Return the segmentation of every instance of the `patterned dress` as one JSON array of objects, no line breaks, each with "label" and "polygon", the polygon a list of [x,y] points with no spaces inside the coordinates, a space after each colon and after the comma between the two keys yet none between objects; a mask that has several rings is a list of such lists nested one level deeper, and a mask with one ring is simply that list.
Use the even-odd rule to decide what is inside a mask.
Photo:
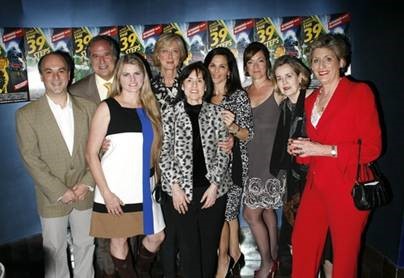
[{"label": "patterned dress", "polygon": [[247,146],[249,159],[248,178],[245,189],[244,196],[244,204],[250,208],[272,208],[276,209],[282,206],[282,198],[285,191],[285,185],[283,184],[269,172],[270,160],[272,152],[280,110],[276,102],[273,93],[270,97],[257,107],[253,108],[254,128],[254,137]]},{"label": "patterned dress", "polygon": [[249,136],[246,141],[240,140],[239,142],[239,146],[241,154],[242,172],[242,184],[232,184],[229,189],[225,215],[225,220],[230,221],[237,218],[240,208],[243,189],[247,181],[248,169],[248,163],[247,144],[253,136],[253,117],[250,102],[246,92],[243,90],[236,90],[232,95],[225,96],[220,106],[227,110],[228,110],[235,114],[235,123],[241,128],[248,128]]},{"label": "patterned dress", "polygon": [[160,73],[155,77],[151,80],[151,85],[156,98],[160,105],[160,112],[164,112],[166,108],[170,106],[174,106],[178,100],[177,98],[179,90],[179,84],[178,79],[179,71],[178,71],[172,87],[167,87],[164,83],[163,77],[162,77]]},{"label": "patterned dress", "polygon": [[151,146],[153,139],[153,132],[151,123],[143,108],[123,108],[113,97],[106,100],[110,113],[110,120],[106,138],[110,140],[110,146],[101,159],[101,164],[108,186],[112,192],[120,198],[125,205],[121,207],[124,213],[120,216],[115,216],[108,213],[104,200],[98,188],[96,186],[90,232],[93,237],[106,238],[129,237],[139,234],[152,234],[162,231],[165,226],[160,206],[152,197],[153,181],[153,173],[150,168],[150,160]]}]

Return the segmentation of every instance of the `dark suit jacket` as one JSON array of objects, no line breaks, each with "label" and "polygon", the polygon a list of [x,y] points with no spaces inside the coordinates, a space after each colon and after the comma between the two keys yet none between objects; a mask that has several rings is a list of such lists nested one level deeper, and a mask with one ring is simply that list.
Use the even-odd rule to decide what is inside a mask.
[{"label": "dark suit jacket", "polygon": [[71,94],[72,95],[81,97],[91,101],[98,105],[101,101],[96,83],[95,73],[93,73],[82,79],[76,82],[69,87],[68,90]]},{"label": "dark suit jacket", "polygon": [[59,217],[67,215],[74,208],[81,210],[91,208],[93,200],[93,193],[89,191],[85,199],[71,204],[64,204],[58,200],[66,191],[69,188],[80,182],[94,187],[94,182],[91,174],[85,159],[85,150],[91,119],[96,107],[93,103],[84,99],[76,97],[71,97],[74,119],[74,143],[72,157],[70,154],[64,140],[53,114],[49,106],[46,96],[42,96],[41,98],[28,104],[17,111],[16,116],[17,137],[19,149],[24,162],[35,183],[37,202],[39,213],[42,217]]}]

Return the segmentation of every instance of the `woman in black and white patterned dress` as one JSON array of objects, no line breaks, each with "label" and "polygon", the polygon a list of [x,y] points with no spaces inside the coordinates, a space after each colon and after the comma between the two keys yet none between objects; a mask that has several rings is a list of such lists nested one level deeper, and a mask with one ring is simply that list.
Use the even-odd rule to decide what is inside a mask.
[{"label": "woman in black and white patterned dress", "polygon": [[239,245],[239,229],[238,216],[242,197],[243,187],[246,181],[248,169],[247,142],[253,137],[253,121],[250,103],[246,92],[242,89],[236,60],[232,52],[226,48],[220,47],[214,49],[209,52],[205,59],[205,65],[209,69],[214,85],[214,94],[211,100],[212,103],[219,105],[225,109],[222,116],[228,128],[234,139],[232,166],[232,184],[229,188],[225,214],[225,222],[222,230],[219,251],[219,257],[216,277],[225,277],[230,271],[236,276],[245,263],[244,256],[241,252]]},{"label": "woman in black and white patterned dress", "polygon": [[153,65],[158,68],[159,72],[151,81],[153,91],[160,105],[162,113],[168,106],[173,106],[177,101],[177,96],[179,91],[178,76],[184,60],[187,58],[188,54],[183,38],[179,35],[175,33],[165,33],[160,37],[155,46],[153,54]]}]

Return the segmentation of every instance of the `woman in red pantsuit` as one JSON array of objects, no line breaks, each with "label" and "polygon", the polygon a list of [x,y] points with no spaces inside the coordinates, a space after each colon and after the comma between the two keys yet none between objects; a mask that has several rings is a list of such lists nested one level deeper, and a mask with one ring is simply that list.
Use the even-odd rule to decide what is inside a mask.
[{"label": "woman in red pantsuit", "polygon": [[360,211],[355,207],[352,199],[351,192],[355,179],[358,155],[358,140],[362,139],[361,154],[361,163],[373,161],[379,156],[381,149],[381,134],[378,114],[374,98],[370,88],[364,83],[354,82],[347,78],[342,76],[350,61],[350,44],[343,35],[327,34],[320,37],[317,41],[313,42],[309,59],[313,73],[322,85],[306,99],[305,105],[306,121],[308,138],[289,139],[288,152],[299,157],[298,161],[309,166],[306,185],[298,211],[292,239],[293,253],[293,259],[292,278],[314,278],[317,274],[328,228],[330,230],[333,249],[333,278],[355,278],[357,274],[357,259],[361,242],[361,235],[366,224],[368,216],[368,211]]}]

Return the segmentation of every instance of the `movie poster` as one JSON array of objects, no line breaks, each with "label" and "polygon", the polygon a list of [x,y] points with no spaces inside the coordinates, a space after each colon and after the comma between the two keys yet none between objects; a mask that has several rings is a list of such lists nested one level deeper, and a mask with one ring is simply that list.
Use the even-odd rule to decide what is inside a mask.
[{"label": "movie poster", "polygon": [[88,45],[90,41],[94,36],[101,35],[107,35],[112,37],[118,42],[118,26],[108,26],[106,27],[87,27],[73,28],[73,35],[74,45],[73,58],[75,66],[74,77],[74,82],[79,80],[83,78],[92,73],[89,57],[88,59],[86,51]]},{"label": "movie poster", "polygon": [[250,81],[244,77],[243,56],[245,49],[251,42],[256,41],[263,43],[269,50],[271,62],[283,55],[287,54],[300,58],[306,64],[310,44],[321,35],[328,32],[345,34],[349,39],[351,18],[348,12],[328,15],[249,18],[250,19],[217,20],[194,22],[178,22],[144,25],[130,25],[97,27],[55,28],[0,28],[0,103],[34,100],[38,98],[43,94],[44,90],[37,67],[37,63],[42,56],[52,51],[59,50],[66,51],[72,56],[74,63],[74,82],[79,80],[92,73],[89,59],[86,53],[87,45],[93,37],[101,34],[111,36],[119,43],[121,55],[132,53],[139,53],[143,55],[151,66],[152,74],[157,74],[158,69],[153,66],[152,55],[157,41],[163,33],[177,33],[183,37],[189,54],[185,61],[184,65],[197,61],[203,61],[210,50],[217,47],[227,47],[234,53],[239,69],[241,80],[245,86]]},{"label": "movie poster", "polygon": [[74,45],[73,58],[75,66],[74,80],[77,81],[83,78],[88,75],[92,72],[90,65],[90,62],[87,56],[86,51],[87,46],[90,41],[92,37],[98,34],[98,28],[81,27],[79,28],[73,28],[73,35]]},{"label": "movie poster", "polygon": [[348,37],[350,37],[350,23],[351,19],[349,14],[347,13],[341,13],[337,14],[334,14],[326,16],[328,20],[328,31],[332,33],[337,33],[344,34]]},{"label": "movie poster", "polygon": [[235,21],[233,20],[216,20],[208,22],[209,38],[209,48],[212,49],[218,47],[226,47],[230,49],[234,53],[235,57],[239,57],[238,56],[235,37],[233,33]]},{"label": "movie poster", "polygon": [[163,31],[163,25],[161,24],[157,24],[153,25],[145,25],[142,36],[143,42],[144,40],[144,53],[148,62],[150,64],[153,75],[157,74],[158,70],[153,65],[153,61],[152,57],[154,50],[154,48],[156,43]]},{"label": "movie poster", "polygon": [[282,35],[280,31],[281,18],[275,18],[266,17],[262,18],[257,18],[255,21],[255,36],[256,36],[255,40],[262,43],[267,46],[268,50],[269,50],[271,63],[273,63],[275,59],[285,54],[286,52],[283,44]]},{"label": "movie poster", "polygon": [[327,25],[327,17],[323,16],[308,16],[302,18],[302,26],[301,30],[300,43],[302,52],[301,58],[304,63],[308,65],[307,56],[310,49],[310,44],[319,37],[319,36],[328,32],[326,27]]},{"label": "movie poster", "polygon": [[24,35],[24,29],[20,28],[0,28],[0,103],[7,103],[25,101],[29,100],[28,93],[28,89],[27,66],[25,58]]},{"label": "movie poster", "polygon": [[208,21],[204,21],[200,22],[194,22],[188,23],[185,40],[188,42],[189,48],[189,63],[199,61],[203,61],[209,50],[208,29]]},{"label": "movie poster", "polygon": [[26,55],[27,63],[28,76],[30,99],[35,100],[42,96],[44,92],[44,87],[41,81],[39,72],[37,68],[37,65],[41,57],[50,52],[54,49],[52,49],[51,34],[53,30],[52,28],[27,28],[25,34]]},{"label": "movie poster", "polygon": [[240,20],[236,20],[233,29],[233,33],[235,38],[236,44],[236,50],[237,56],[236,56],[237,63],[239,70],[240,79],[244,85],[246,81],[243,67],[243,56],[245,48],[252,42],[255,41],[255,33],[254,29],[255,25],[255,19],[242,19]]},{"label": "movie poster", "polygon": [[143,25],[127,25],[123,26],[119,26],[118,29],[120,48],[121,54],[140,53],[144,53],[145,49],[144,44],[142,38],[143,29]]},{"label": "movie poster", "polygon": [[40,79],[40,75],[37,66],[40,58],[51,51],[61,51],[69,53],[71,56],[74,52],[74,45],[72,32],[72,28],[31,28],[26,30],[25,39],[27,47],[26,53],[27,57],[28,74],[30,98],[33,100],[37,99],[44,94],[44,86]]},{"label": "movie poster", "polygon": [[283,42],[283,46],[285,50],[285,54],[287,54],[301,59],[301,47],[299,39],[301,32],[301,25],[302,17],[283,17],[282,20],[280,29],[282,37]]}]

